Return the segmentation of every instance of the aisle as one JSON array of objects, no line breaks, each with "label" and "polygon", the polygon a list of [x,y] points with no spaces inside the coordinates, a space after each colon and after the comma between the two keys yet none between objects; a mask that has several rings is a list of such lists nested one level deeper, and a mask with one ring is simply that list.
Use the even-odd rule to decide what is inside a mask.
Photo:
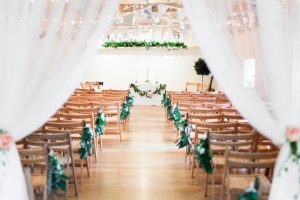
[{"label": "aisle", "polygon": [[110,144],[106,144],[104,150],[101,154],[101,160],[99,164],[92,169],[91,177],[85,180],[84,185],[79,185],[80,197],[70,199],[91,200],[195,200],[203,199],[203,188],[196,181],[191,179],[191,175],[187,165],[184,164],[184,151],[177,149],[174,143],[176,136],[173,130],[167,125],[165,121],[163,108],[159,106],[137,106],[133,108],[131,117],[127,132],[123,132],[123,140],[120,145]]}]

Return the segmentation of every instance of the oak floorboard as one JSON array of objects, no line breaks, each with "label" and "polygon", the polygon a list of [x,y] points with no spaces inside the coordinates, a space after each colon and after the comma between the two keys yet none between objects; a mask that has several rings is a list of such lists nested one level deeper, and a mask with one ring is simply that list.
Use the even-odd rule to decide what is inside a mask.
[{"label": "oak floorboard", "polygon": [[[70,196],[70,200],[115,200],[119,199],[126,200],[198,200],[205,199],[203,193],[204,186],[202,180],[191,179],[191,171],[188,165],[184,163],[184,150],[178,150],[174,142],[176,139],[176,131],[166,123],[162,106],[135,106],[132,110],[131,117],[126,131],[122,133],[124,139],[120,144],[116,144],[112,141],[107,141],[104,135],[104,150],[100,154],[100,162],[92,166],[90,178],[85,177],[83,184],[79,184],[79,197]],[[73,194],[72,189],[72,185],[70,185],[69,195]]]}]

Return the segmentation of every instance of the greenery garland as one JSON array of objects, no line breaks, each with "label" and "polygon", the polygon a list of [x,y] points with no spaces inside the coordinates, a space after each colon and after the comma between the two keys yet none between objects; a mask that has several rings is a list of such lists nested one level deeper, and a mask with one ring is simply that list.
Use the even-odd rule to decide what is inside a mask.
[{"label": "greenery garland", "polygon": [[134,99],[133,95],[129,92],[127,96],[125,101],[122,104],[121,108],[120,119],[123,120],[127,119],[130,115],[130,111],[133,106]]},{"label": "greenery garland", "polygon": [[250,186],[241,194],[238,196],[237,200],[258,200],[259,198],[260,182],[260,181],[259,177],[255,177],[254,183],[253,181]]},{"label": "greenery garland", "polygon": [[147,49],[151,48],[152,47],[160,47],[169,49],[186,49],[188,48],[186,44],[182,42],[162,42],[152,41],[146,42],[148,41],[142,41],[126,40],[124,41],[106,41],[103,45],[103,47],[108,48],[128,47],[144,47]]},{"label": "greenery garland", "polygon": [[181,116],[180,110],[178,106],[179,105],[176,105],[173,111],[173,115],[174,121],[175,126],[178,131],[180,130],[180,126]]},{"label": "greenery garland", "polygon": [[191,146],[190,133],[192,129],[192,126],[189,124],[188,119],[188,114],[186,117],[182,119],[180,123],[181,127],[181,134],[180,138],[174,143],[177,143],[177,145],[179,149],[182,148],[186,147],[186,146],[190,149]]},{"label": "greenery garland", "polygon": [[107,116],[102,110],[98,113],[97,118],[95,122],[96,127],[95,128],[95,133],[98,135],[103,135],[105,131],[106,123]]},{"label": "greenery garland", "polygon": [[139,94],[139,95],[143,97],[144,96],[148,98],[150,98],[153,96],[151,95],[157,94],[161,95],[161,92],[166,89],[166,84],[160,84],[159,87],[156,88],[155,91],[152,92],[151,90],[143,91],[138,88],[138,86],[132,83],[130,84],[130,88],[133,88],[134,92]]},{"label": "greenery garland", "polygon": [[87,157],[92,155],[93,150],[93,146],[92,142],[93,138],[93,134],[91,128],[90,128],[87,126],[85,120],[83,123],[83,133],[80,140],[80,144],[81,148],[79,150],[80,155],[80,159],[86,159]]},{"label": "greenery garland", "polygon": [[67,191],[67,186],[66,182],[70,179],[70,177],[65,175],[64,173],[63,166],[62,162],[61,162],[52,150],[51,149],[48,155],[48,162],[49,164],[47,176],[47,192],[48,196],[54,195],[59,189],[65,192]]},{"label": "greenery garland", "polygon": [[212,153],[210,149],[209,141],[208,136],[207,134],[204,134],[204,139],[203,137],[195,147],[194,151],[195,155],[200,167],[205,169],[205,170],[208,174],[212,174],[213,170],[212,157]]}]

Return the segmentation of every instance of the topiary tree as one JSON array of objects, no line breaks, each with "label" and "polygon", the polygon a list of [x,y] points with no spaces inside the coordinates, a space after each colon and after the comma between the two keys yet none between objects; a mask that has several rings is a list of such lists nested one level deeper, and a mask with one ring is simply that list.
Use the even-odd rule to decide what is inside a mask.
[{"label": "topiary tree", "polygon": [[203,89],[203,76],[206,76],[210,74],[211,73],[204,59],[200,58],[199,59],[199,60],[195,62],[194,67],[195,70],[197,74],[202,76],[202,91]]}]

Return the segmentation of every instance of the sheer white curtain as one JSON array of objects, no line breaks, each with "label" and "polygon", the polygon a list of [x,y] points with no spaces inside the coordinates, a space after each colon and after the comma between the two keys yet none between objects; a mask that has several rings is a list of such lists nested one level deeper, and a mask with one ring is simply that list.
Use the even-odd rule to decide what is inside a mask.
[{"label": "sheer white curtain", "polygon": [[[299,173],[299,167],[290,160],[286,160],[290,154],[290,147],[286,140],[286,127],[300,127],[300,55],[300,20],[300,1],[278,0],[205,0],[197,1],[183,0],[185,10],[188,17],[198,44],[203,55],[222,89],[234,104],[256,129],[279,145],[283,145],[276,167],[274,175],[270,199],[300,199]],[[256,59],[256,84],[254,88],[243,86],[244,59]],[[282,166],[288,167],[288,172],[282,172]]]},{"label": "sheer white curtain", "polygon": [[[0,0],[0,95],[0,128],[7,130],[15,140],[19,140],[41,125],[60,107],[79,83],[84,72],[89,64],[90,56],[96,53],[107,30],[112,21],[112,17],[119,4],[119,0],[15,0],[11,1]],[[0,199],[27,199],[23,177],[15,145],[5,156],[0,153],[0,161],[5,160],[7,164],[0,167]]]}]

